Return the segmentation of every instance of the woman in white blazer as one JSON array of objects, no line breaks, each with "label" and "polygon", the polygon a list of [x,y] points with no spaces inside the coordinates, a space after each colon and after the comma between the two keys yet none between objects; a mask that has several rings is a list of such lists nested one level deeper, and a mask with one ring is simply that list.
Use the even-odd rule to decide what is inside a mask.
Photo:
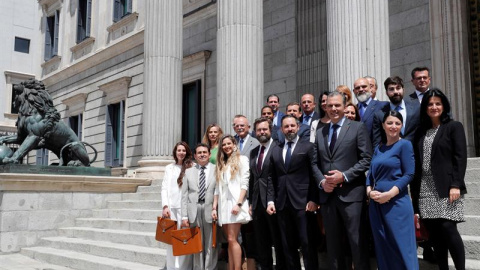
[{"label": "woman in white blazer", "polygon": [[[161,200],[162,198],[163,210],[162,215],[163,217],[172,219],[177,221],[177,227],[180,228],[182,219],[181,212],[181,194],[182,196],[181,188],[183,184],[183,178],[186,169],[192,167],[192,153],[187,143],[183,142],[179,142],[174,146],[173,155],[175,162],[166,166],[164,177],[162,183]],[[174,270],[187,269],[191,268],[191,256],[173,256],[172,249],[172,245],[167,245],[167,270]]]},{"label": "woman in white blazer", "polygon": [[248,209],[248,203],[246,197],[249,181],[249,162],[247,157],[240,155],[234,137],[230,135],[226,135],[221,139],[220,144],[221,149],[219,150],[217,158],[216,177],[216,184],[212,214],[212,218],[218,220],[228,240],[228,253],[230,269],[241,269],[242,258],[241,260],[242,251],[238,241],[238,237],[240,230],[242,224],[248,223],[251,219]]}]

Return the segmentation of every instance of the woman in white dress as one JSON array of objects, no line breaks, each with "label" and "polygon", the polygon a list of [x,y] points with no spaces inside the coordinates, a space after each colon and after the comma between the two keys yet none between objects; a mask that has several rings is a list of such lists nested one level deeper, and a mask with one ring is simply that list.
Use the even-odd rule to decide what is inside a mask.
[{"label": "woman in white dress", "polygon": [[[179,142],[174,146],[173,155],[175,162],[166,166],[164,178],[162,183],[161,200],[162,198],[163,210],[162,215],[163,217],[172,219],[177,221],[177,227],[180,228],[181,224],[181,190],[183,177],[186,169],[192,167],[192,153],[187,143],[183,142]],[[173,256],[172,249],[172,245],[167,245],[167,270],[191,269],[192,260],[190,256]]]},{"label": "woman in white dress", "polygon": [[229,269],[234,270],[241,269],[242,259],[241,260],[242,250],[238,241],[238,237],[240,230],[242,224],[248,223],[251,219],[248,209],[248,203],[246,197],[249,180],[249,162],[247,157],[241,156],[237,148],[236,140],[230,135],[225,135],[220,142],[220,148],[217,158],[216,177],[216,186],[212,214],[212,218],[218,220],[228,240],[228,247]]}]

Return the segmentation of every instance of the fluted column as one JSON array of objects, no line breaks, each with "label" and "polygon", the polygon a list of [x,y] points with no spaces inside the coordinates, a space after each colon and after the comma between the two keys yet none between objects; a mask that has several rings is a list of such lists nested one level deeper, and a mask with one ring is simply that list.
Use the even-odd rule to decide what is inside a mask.
[{"label": "fluted column", "polygon": [[217,46],[217,118],[219,123],[228,133],[232,132],[231,125],[234,114],[244,114],[251,122],[260,115],[260,110],[262,106],[264,80],[263,57],[263,1],[253,0],[222,0],[217,2],[218,13]]},{"label": "fluted column", "polygon": [[431,73],[432,81],[431,86],[440,88],[447,96],[451,104],[453,118],[463,123],[467,139],[468,155],[475,156],[475,135],[474,126],[473,111],[469,57],[468,22],[468,14],[467,6],[463,0],[442,1],[430,0],[430,23],[432,46],[432,68]]},{"label": "fluted column", "polygon": [[357,1],[347,0],[327,0],[327,35],[328,57],[328,69],[329,89],[335,89],[337,85],[344,84],[352,88],[355,79],[367,75],[375,77],[379,86],[377,92],[377,99],[382,100],[388,100],[383,87],[383,82],[390,74],[389,24],[388,11],[388,1],[382,0]]},{"label": "fluted column", "polygon": [[181,138],[182,104],[182,60],[183,22],[182,1],[176,0],[145,0],[145,29],[144,52],[144,73],[142,147],[142,160],[138,162],[141,168],[137,170],[137,174],[148,174],[154,178],[160,177],[164,165],[172,161],[171,153],[173,145]]}]

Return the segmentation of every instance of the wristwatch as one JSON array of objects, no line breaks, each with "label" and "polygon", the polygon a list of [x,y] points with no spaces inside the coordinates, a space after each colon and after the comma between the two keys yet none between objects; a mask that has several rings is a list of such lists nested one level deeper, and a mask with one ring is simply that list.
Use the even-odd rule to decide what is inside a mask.
[{"label": "wristwatch", "polygon": [[243,204],[241,203],[237,203],[237,206],[241,207]]}]

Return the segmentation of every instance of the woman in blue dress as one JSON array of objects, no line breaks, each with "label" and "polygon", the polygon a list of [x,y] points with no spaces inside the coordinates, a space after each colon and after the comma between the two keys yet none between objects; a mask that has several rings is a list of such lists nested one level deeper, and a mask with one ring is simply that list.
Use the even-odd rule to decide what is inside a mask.
[{"label": "woman in blue dress", "polygon": [[413,147],[410,141],[401,139],[400,134],[403,122],[402,115],[396,111],[390,111],[385,114],[382,124],[386,134],[387,141],[376,147],[372,158],[371,165],[366,184],[367,195],[370,199],[369,210],[370,221],[374,240],[378,269],[383,270],[406,269],[410,270],[419,269],[416,248],[412,203],[408,191],[408,184],[413,180],[415,163]]}]

